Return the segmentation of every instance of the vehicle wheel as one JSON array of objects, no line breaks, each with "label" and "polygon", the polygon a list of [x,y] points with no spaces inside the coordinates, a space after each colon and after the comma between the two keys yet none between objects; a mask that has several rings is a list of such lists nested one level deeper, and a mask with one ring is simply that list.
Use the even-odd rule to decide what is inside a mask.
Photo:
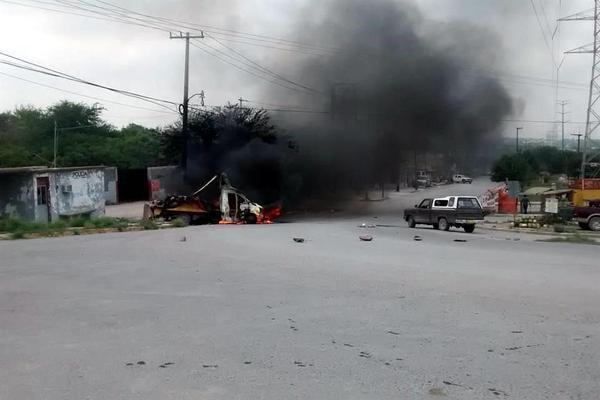
[{"label": "vehicle wheel", "polygon": [[475,228],[475,224],[467,224],[463,225],[463,228],[466,233],[473,233],[473,232]]},{"label": "vehicle wheel", "polygon": [[591,229],[593,231],[600,231],[600,217],[594,217],[590,219],[588,223],[589,229]]},{"label": "vehicle wheel", "polygon": [[409,216],[407,219],[408,226],[411,228],[415,228],[416,224],[416,223],[414,219],[412,216]]},{"label": "vehicle wheel", "polygon": [[440,218],[438,221],[438,229],[444,231],[448,231],[450,227],[446,218]]},{"label": "vehicle wheel", "polygon": [[256,215],[252,213],[248,213],[245,219],[245,222],[248,224],[256,224],[257,222],[257,217]]},{"label": "vehicle wheel", "polygon": [[580,228],[585,230],[589,229],[589,227],[587,223],[583,222],[580,222],[578,223]]}]

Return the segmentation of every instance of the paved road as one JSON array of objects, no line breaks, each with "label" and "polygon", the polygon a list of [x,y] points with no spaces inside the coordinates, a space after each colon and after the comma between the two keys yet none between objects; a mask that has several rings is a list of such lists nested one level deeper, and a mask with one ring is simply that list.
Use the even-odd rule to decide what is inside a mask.
[{"label": "paved road", "polygon": [[[600,395],[600,290],[599,247],[593,246],[534,242],[531,236],[480,231],[473,234],[407,228],[395,212],[367,216],[336,217],[267,226],[203,226],[166,230],[6,242],[0,243],[0,399],[434,399],[444,395],[449,399],[597,399]],[[368,233],[374,237],[373,242],[359,242],[358,235]],[[379,224],[387,227],[359,228],[361,222]],[[294,243],[293,236],[306,237],[306,243]],[[379,212],[394,208],[380,203]],[[413,240],[415,233],[423,237],[421,243]]]}]

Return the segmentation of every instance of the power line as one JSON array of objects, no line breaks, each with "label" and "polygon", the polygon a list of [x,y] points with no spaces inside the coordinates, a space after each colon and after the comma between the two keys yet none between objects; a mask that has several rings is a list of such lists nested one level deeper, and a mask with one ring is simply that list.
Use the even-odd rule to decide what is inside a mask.
[{"label": "power line", "polygon": [[[257,63],[236,50],[226,45],[213,36],[210,37],[222,46],[247,61],[246,62],[231,56],[211,46],[207,45],[208,46],[227,57],[229,57],[235,61],[243,64],[247,67],[257,70],[259,74],[264,74],[269,75],[288,84],[301,88],[308,91],[319,93],[317,90],[287,78]],[[61,6],[71,7],[88,12],[92,12],[101,15],[106,16],[119,22],[128,23],[131,22],[112,15],[115,13],[126,18],[131,18],[143,22],[148,22],[142,19],[133,17],[110,9],[111,14],[107,14],[103,12],[95,10],[90,10],[87,8],[76,5],[69,1],[63,0],[56,0]],[[151,25],[134,23],[135,25],[139,25],[163,31],[169,30],[169,26],[155,24]],[[109,10],[103,7],[94,5],[85,1],[79,0],[79,3],[105,10]],[[43,5],[49,3],[42,1]],[[32,0],[36,2],[41,0]]]},{"label": "power line", "polygon": [[62,72],[12,55],[5,52],[0,51],[0,55],[4,56],[41,69],[34,68],[24,65],[20,65],[13,62],[4,61],[0,61],[0,63],[10,65],[14,67],[48,75],[100,88],[127,96],[136,98],[144,101],[149,102],[167,109],[171,111],[171,109],[163,103],[178,106],[178,103],[154,97],[144,95],[129,91],[114,88],[88,81]]},{"label": "power line", "polygon": [[[74,9],[103,16],[99,17],[87,14],[75,13],[63,10],[22,3],[8,0],[0,0],[0,2],[61,13],[140,26],[164,31],[173,30],[173,25],[176,25],[178,30],[182,28],[195,31],[208,29],[214,35],[229,36],[242,39],[291,47],[306,50],[333,53],[336,49],[329,47],[321,47],[300,42],[243,32],[206,25],[197,24],[171,19],[154,16],[134,11],[102,1],[96,0],[100,3],[107,4],[114,8],[102,7],[91,3],[79,0],[79,4],[83,4],[84,6],[77,5],[63,0],[57,0],[53,2],[38,0],[27,0],[35,3],[70,9]],[[123,13],[123,11],[127,13],[147,17],[144,19],[131,16]],[[273,46],[271,46],[280,50],[292,50]],[[139,22],[129,21],[130,18]],[[89,6],[95,8],[90,10]],[[168,26],[165,24],[172,24]]]},{"label": "power line", "polygon": [[[179,20],[153,16],[135,11],[101,0],[96,0],[96,2],[108,5],[114,9],[119,9],[126,12],[169,23],[177,24],[186,29],[194,29],[192,27],[196,27],[204,31],[211,30],[218,32],[210,32],[214,34],[238,36],[245,37],[250,40],[259,40],[276,43],[316,50],[332,51],[336,51],[337,49],[331,46],[317,46],[301,42],[264,35],[255,34],[234,30],[221,28],[213,26],[188,22]],[[77,0],[81,3],[88,3],[82,0]]]},{"label": "power line", "polygon": [[546,47],[548,50],[550,54],[553,63],[556,67],[556,61],[555,61],[553,52],[550,45],[549,44],[542,24],[535,5],[534,0],[530,0],[531,5],[535,14],[535,16],[542,34]]},{"label": "power line", "polygon": [[291,80],[257,63],[238,51],[224,44],[220,41],[207,33],[208,38],[209,37],[225,48],[247,61],[251,64],[255,66],[260,70],[261,70],[268,74],[293,85],[312,92],[323,94],[325,94],[313,88]]},{"label": "power line", "polygon": [[176,111],[170,111],[172,112],[161,110],[156,110],[144,107],[114,101],[102,98],[86,95],[76,92],[64,89],[49,85],[34,81],[10,74],[4,72],[0,72],[0,75],[6,76],[33,84],[63,92],[83,97],[101,101],[106,103],[110,103],[133,108],[143,110],[157,112],[157,113],[172,114]]},{"label": "power line", "polygon": [[[20,3],[15,1],[5,0],[0,0],[0,2],[10,4],[26,7],[38,9],[55,12],[63,14],[79,16],[87,18],[105,21],[112,22],[117,22],[126,24],[131,25],[135,25],[148,28],[157,29],[164,32],[165,29],[156,28],[156,27],[144,24],[137,23],[114,19],[109,18],[105,18],[92,15],[84,14],[62,10],[55,9],[33,5]],[[57,4],[53,6],[61,7]],[[32,1],[37,1],[35,0],[29,0]]]},{"label": "power line", "polygon": [[[277,80],[271,79],[253,71],[242,67],[229,61],[226,59],[205,49],[204,46],[217,52],[238,62],[240,61],[228,54],[220,50],[213,47],[208,44],[197,41],[192,41],[191,45],[233,67],[239,70],[250,74],[256,77],[279,86],[292,90],[307,94],[312,94],[312,93],[300,88],[288,85]],[[247,67],[249,65],[243,64]]]},{"label": "power line", "polygon": [[546,28],[548,29],[548,33],[550,36],[552,40],[553,38],[553,31],[550,25],[544,5],[544,0],[539,0],[539,2],[543,17],[546,24]]}]

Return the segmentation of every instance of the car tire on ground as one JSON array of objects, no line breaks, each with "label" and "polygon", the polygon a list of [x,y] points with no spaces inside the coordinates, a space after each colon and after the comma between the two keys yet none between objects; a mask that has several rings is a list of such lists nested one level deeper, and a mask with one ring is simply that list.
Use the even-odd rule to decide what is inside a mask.
[{"label": "car tire on ground", "polygon": [[416,224],[416,223],[414,219],[412,216],[409,216],[407,219],[408,226],[411,228],[415,228]]},{"label": "car tire on ground", "polygon": [[466,233],[473,233],[473,232],[475,228],[475,224],[467,224],[463,225],[463,228]]},{"label": "car tire on ground", "polygon": [[448,223],[447,219],[442,217],[438,221],[438,228],[439,230],[448,231],[450,227]]},{"label": "car tire on ground", "polygon": [[600,231],[600,217],[592,217],[588,222],[589,229],[593,231]]},{"label": "car tire on ground", "polygon": [[579,222],[578,224],[580,228],[584,230],[588,230],[589,228],[588,224],[585,222]]}]

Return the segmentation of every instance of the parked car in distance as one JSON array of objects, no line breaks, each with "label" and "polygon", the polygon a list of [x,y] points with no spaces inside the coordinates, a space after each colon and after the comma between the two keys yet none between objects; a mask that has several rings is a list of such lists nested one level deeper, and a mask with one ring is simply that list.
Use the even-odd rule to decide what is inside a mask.
[{"label": "parked car in distance", "polygon": [[573,210],[573,217],[579,224],[582,229],[589,229],[593,231],[600,231],[600,199],[596,200],[589,201],[589,205],[585,207],[575,207]]},{"label": "parked car in distance", "polygon": [[442,198],[425,199],[418,205],[413,208],[404,211],[404,218],[407,222],[410,228],[414,228],[417,224],[430,225],[439,230],[447,231],[452,227],[462,228],[468,233],[472,233],[477,223],[483,221],[485,214],[477,197],[471,196],[450,196]]},{"label": "parked car in distance", "polygon": [[465,175],[458,174],[454,174],[452,180],[455,183],[467,183],[471,184],[473,180],[473,179]]}]

